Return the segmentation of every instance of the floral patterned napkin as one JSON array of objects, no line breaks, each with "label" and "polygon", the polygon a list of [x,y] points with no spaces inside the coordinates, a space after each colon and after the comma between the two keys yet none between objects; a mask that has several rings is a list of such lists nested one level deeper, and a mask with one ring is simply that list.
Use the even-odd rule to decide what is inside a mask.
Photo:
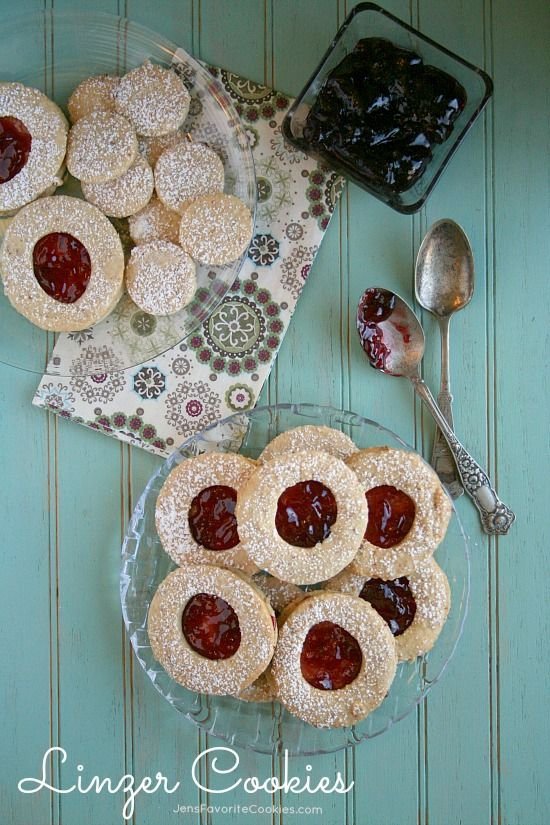
[{"label": "floral patterned napkin", "polygon": [[[209,69],[230,96],[245,124],[254,158],[258,191],[258,201],[255,234],[238,279],[217,308],[195,333],[175,347],[134,368],[90,376],[77,366],[96,356],[97,345],[104,349],[104,362],[116,365],[116,324],[110,341],[94,342],[94,329],[60,336],[53,353],[53,363],[69,356],[74,367],[67,379],[44,374],[32,403],[59,415],[165,457],[186,438],[223,417],[253,407],[269,373],[344,183],[340,177],[286,144],[280,127],[292,99],[278,92],[221,69]],[[131,327],[141,346],[145,337],[153,335],[160,320],[137,310],[131,318]]]}]

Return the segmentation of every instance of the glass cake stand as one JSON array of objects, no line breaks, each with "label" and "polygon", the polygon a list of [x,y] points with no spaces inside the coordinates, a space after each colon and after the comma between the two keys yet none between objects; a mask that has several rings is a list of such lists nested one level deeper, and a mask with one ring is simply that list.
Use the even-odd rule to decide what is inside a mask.
[{"label": "glass cake stand", "polygon": [[[190,113],[184,125],[194,139],[208,143],[222,158],[225,169],[225,191],[241,198],[254,214],[256,202],[256,188],[253,158],[246,134],[234,106],[220,85],[204,67],[167,39],[124,18],[98,12],[45,11],[4,20],[2,26],[2,48],[0,52],[0,81],[19,82],[40,89],[65,110],[69,95],[79,82],[92,75],[104,73],[120,75],[148,59],[166,67],[173,66],[190,90],[192,98]],[[41,374],[45,371],[54,375],[107,373],[132,367],[155,357],[178,343],[194,331],[216,308],[235,281],[245,257],[245,252],[238,260],[224,267],[198,266],[198,288],[192,303],[177,314],[160,318],[143,313],[125,294],[110,316],[92,328],[62,336],[54,358],[50,358],[56,336],[38,329],[13,309],[0,287],[0,362]],[[113,219],[127,252],[131,244],[126,221]],[[78,182],[68,176],[64,186],[56,191],[81,197]],[[0,217],[0,242],[10,219]]]},{"label": "glass cake stand", "polygon": [[385,445],[412,450],[409,446],[390,430],[375,422],[355,414],[330,407],[282,404],[233,415],[185,441],[151,478],[136,506],[123,543],[120,589],[123,616],[131,643],[138,660],[157,690],[178,712],[213,736],[219,737],[231,745],[246,747],[258,752],[271,753],[287,749],[290,756],[333,752],[381,734],[412,711],[440,679],[454,653],[461,635],[467,611],[470,570],[468,540],[454,507],[446,537],[436,552],[436,559],[447,575],[451,587],[452,603],[448,619],[433,650],[413,661],[399,664],[390,691],[381,705],[364,720],[350,728],[328,730],[315,728],[292,716],[277,703],[249,703],[227,696],[210,696],[190,692],[173,680],[153,657],[147,633],[147,616],[150,602],[160,583],[175,566],[162,547],[155,526],[155,507],[158,494],[169,472],[181,461],[206,451],[240,452],[255,459],[271,439],[287,429],[305,424],[325,425],[345,431],[360,448]]}]

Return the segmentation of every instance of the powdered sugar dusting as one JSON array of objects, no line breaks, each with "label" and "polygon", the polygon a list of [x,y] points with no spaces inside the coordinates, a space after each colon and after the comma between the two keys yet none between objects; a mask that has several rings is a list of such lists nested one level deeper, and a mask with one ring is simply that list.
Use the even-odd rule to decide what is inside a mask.
[{"label": "powdered sugar dusting", "polygon": [[138,149],[136,133],[132,125],[127,119],[116,113],[100,111],[94,111],[77,122],[70,130],[67,148],[67,169],[79,180],[90,183],[102,183],[118,177],[128,170],[136,158]]},{"label": "powdered sugar dusting", "polygon": [[145,61],[142,65],[132,70],[122,77],[114,94],[115,104],[118,110],[132,121],[138,134],[150,137],[174,132],[181,126],[189,111],[190,95],[187,89],[175,72]]},{"label": "powdered sugar dusting", "polygon": [[[272,673],[279,699],[290,712],[307,722],[318,727],[342,727],[354,724],[374,710],[383,700],[395,675],[397,660],[393,636],[384,622],[370,606],[362,600],[346,594],[322,592],[310,594],[297,605],[280,628],[279,639],[272,664]],[[324,621],[330,621],[342,627],[356,639],[360,647],[363,659],[359,673],[353,682],[338,690],[321,690],[313,687],[303,677],[300,665],[300,656],[307,633],[315,625]]]},{"label": "powdered sugar dusting", "polygon": [[321,450],[342,460],[346,459],[358,450],[351,438],[340,431],[326,426],[310,425],[305,425],[288,430],[275,437],[265,448],[259,457],[259,461],[267,461],[277,455],[306,449]]},{"label": "powdered sugar dusting", "polygon": [[180,244],[194,259],[204,264],[221,265],[234,261],[244,252],[251,239],[253,228],[252,215],[244,203],[235,196],[222,193],[197,197],[183,211],[180,226]]},{"label": "powdered sugar dusting", "polygon": [[104,183],[88,183],[82,182],[82,190],[84,197],[108,215],[121,218],[130,216],[145,207],[149,201],[153,193],[154,182],[152,170],[146,160],[139,155],[130,168],[119,177]]},{"label": "powdered sugar dusting", "polygon": [[216,153],[205,144],[185,141],[179,143],[168,149],[159,157],[155,169],[155,187],[160,200],[170,209],[180,212],[184,209],[188,202],[199,196],[222,192],[224,187],[224,168],[222,162]]},{"label": "powdered sugar dusting", "polygon": [[[215,566],[190,564],[170,573],[159,587],[151,603],[148,618],[148,631],[153,655],[176,681],[191,690],[221,695],[235,693],[250,685],[266,668],[272,657],[278,633],[272,619],[273,613],[265,598],[241,575]],[[228,659],[210,660],[191,650],[184,636],[181,623],[182,613],[189,599],[200,592],[218,596],[229,603],[237,615],[241,633],[241,642],[235,654]]]},{"label": "powdered sugar dusting", "polygon": [[159,199],[153,196],[147,205],[141,210],[135,214],[130,216],[128,221],[130,236],[137,245],[143,244],[155,240],[165,240],[179,245],[179,233],[180,215],[166,208]]},{"label": "powdered sugar dusting", "polygon": [[126,283],[129,295],[139,308],[154,315],[168,315],[179,311],[191,301],[196,289],[196,266],[192,259],[179,247],[167,241],[156,240],[133,248],[126,269]]},{"label": "powdered sugar dusting", "polygon": [[373,545],[365,539],[354,562],[354,569],[357,573],[387,579],[393,579],[410,572],[423,560],[430,556],[444,537],[452,511],[451,503],[434,471],[416,453],[385,447],[376,447],[362,450],[350,456],[346,463],[356,474],[365,492],[380,485],[391,485],[404,492],[415,502],[415,518],[409,532],[399,544],[389,548],[383,548]]}]

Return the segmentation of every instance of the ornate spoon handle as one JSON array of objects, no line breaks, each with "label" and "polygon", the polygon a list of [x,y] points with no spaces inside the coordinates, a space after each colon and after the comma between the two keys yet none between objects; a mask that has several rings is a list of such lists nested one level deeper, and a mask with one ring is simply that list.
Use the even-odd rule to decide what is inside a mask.
[{"label": "ornate spoon handle", "polygon": [[418,376],[410,376],[415,390],[428,407],[447,442],[454,456],[457,468],[465,490],[472,499],[479,512],[484,531],[489,534],[506,534],[515,519],[515,515],[498,497],[486,473],[465,449],[459,441],[437,405],[433,396],[425,382]]},{"label": "ornate spoon handle", "polygon": [[[435,434],[431,462],[432,466],[446,487],[453,500],[459,497],[465,492],[459,478],[458,473],[453,455],[440,429],[437,428]],[[442,391],[437,398],[437,403],[450,428],[454,430],[452,411],[452,404],[453,398],[450,393]]]}]

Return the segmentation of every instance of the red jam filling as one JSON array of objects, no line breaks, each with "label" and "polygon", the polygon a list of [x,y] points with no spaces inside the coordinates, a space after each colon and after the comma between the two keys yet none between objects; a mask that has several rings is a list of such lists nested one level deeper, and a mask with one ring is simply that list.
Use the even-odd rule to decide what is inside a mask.
[{"label": "red jam filling", "polygon": [[336,501],[331,491],[324,485],[317,481],[310,480],[299,483],[286,489],[279,497],[275,519],[276,530],[284,541],[294,546],[309,548],[326,539],[330,534],[330,529],[336,520],[337,514],[337,508]]},{"label": "red jam filling", "polygon": [[301,672],[305,680],[314,687],[323,690],[336,690],[341,689],[355,680],[361,668],[362,662],[362,652],[356,639],[342,627],[330,621],[323,621],[313,626],[309,631],[304,641],[300,659]]},{"label": "red jam filling", "polygon": [[234,488],[222,485],[214,485],[204,489],[192,500],[188,516],[191,533],[196,542],[207,549],[215,551],[224,551],[236,546],[240,541],[237,529],[237,522],[234,512],[238,494]]},{"label": "red jam filling", "polygon": [[387,623],[393,635],[397,637],[403,633],[413,622],[416,612],[416,602],[410,588],[408,577],[402,577],[394,580],[383,580],[375,578],[366,581],[360,593],[359,597],[370,603],[373,607]]},{"label": "red jam filling", "polygon": [[411,529],[415,516],[415,505],[413,500],[405,493],[389,485],[382,485],[368,490],[366,494],[369,511],[365,539],[376,546],[384,548],[390,548],[401,542]]},{"label": "red jam filling", "polygon": [[5,183],[15,177],[26,164],[31,150],[32,138],[25,125],[17,118],[10,116],[0,117],[0,184]]},{"label": "red jam filling", "polygon": [[78,240],[68,233],[62,232],[55,232],[44,236],[35,244],[33,252],[33,264],[34,274],[40,286],[50,297],[64,304],[71,304],[77,301],[84,293],[88,285],[91,275],[91,259],[86,247]]},{"label": "red jam filling", "polygon": [[371,288],[364,293],[359,304],[357,316],[357,327],[362,346],[372,366],[376,369],[385,370],[386,362],[391,351],[384,341],[383,331],[377,324],[388,319],[394,310],[395,302],[395,295],[386,290]]},{"label": "red jam filling", "polygon": [[241,634],[238,617],[234,610],[224,599],[215,595],[201,593],[194,596],[187,602],[182,615],[182,627],[183,633],[189,645],[193,650],[207,659],[214,660],[227,659],[234,655],[240,646]]}]

